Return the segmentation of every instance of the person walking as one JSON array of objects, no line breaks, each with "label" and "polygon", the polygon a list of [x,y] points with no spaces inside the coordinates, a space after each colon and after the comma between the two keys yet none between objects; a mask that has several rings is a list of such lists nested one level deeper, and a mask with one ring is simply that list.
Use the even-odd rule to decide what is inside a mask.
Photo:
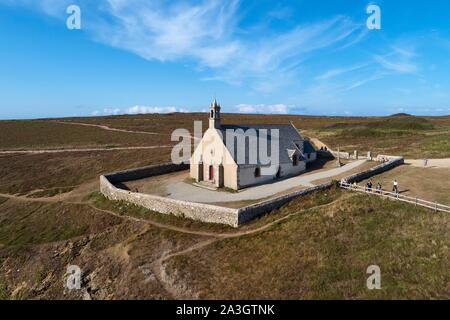
[{"label": "person walking", "polygon": [[377,193],[381,194],[382,192],[382,186],[380,182],[377,183],[376,191],[377,189]]},{"label": "person walking", "polygon": [[367,184],[367,191],[369,192],[373,191],[372,190],[373,185],[371,180],[369,180],[369,182]]},{"label": "person walking", "polygon": [[398,181],[395,179],[393,183],[393,193],[394,191],[397,195],[399,192],[398,185]]},{"label": "person walking", "polygon": [[424,159],[424,167],[427,167],[428,163],[428,159]]}]

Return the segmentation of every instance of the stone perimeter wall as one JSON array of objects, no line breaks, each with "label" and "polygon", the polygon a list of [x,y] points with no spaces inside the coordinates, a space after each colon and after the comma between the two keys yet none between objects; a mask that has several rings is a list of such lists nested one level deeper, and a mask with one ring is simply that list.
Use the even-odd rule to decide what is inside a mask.
[{"label": "stone perimeter wall", "polygon": [[[100,177],[100,190],[103,195],[111,200],[121,200],[129,202],[163,214],[173,214],[173,215],[209,223],[215,223],[229,225],[233,227],[237,227],[260,215],[276,209],[298,197],[314,192],[321,191],[332,187],[333,183],[331,182],[295,192],[245,207],[237,209],[226,208],[218,206],[171,199],[154,195],[137,193],[119,188],[113,185],[121,182],[134,180],[188,169],[188,165],[161,164],[152,166],[108,174]],[[386,171],[404,163],[404,159],[399,157],[363,172],[349,176],[345,180],[350,183],[361,181],[368,178]]]},{"label": "stone perimeter wall", "polygon": [[345,178],[346,182],[348,183],[359,182],[366,179],[392,169],[400,165],[404,164],[404,158],[402,157],[390,157],[388,161],[381,164],[377,166],[360,173],[354,174]]},{"label": "stone perimeter wall", "polygon": [[172,214],[178,216],[210,223],[216,223],[229,225],[234,227],[238,227],[237,218],[237,210],[223,207],[205,204],[184,201],[153,195],[133,192],[119,188],[113,185],[121,182],[134,180],[188,169],[189,165],[161,164],[152,166],[108,174],[100,177],[100,190],[102,194],[110,200],[125,201],[132,203],[163,214]]}]

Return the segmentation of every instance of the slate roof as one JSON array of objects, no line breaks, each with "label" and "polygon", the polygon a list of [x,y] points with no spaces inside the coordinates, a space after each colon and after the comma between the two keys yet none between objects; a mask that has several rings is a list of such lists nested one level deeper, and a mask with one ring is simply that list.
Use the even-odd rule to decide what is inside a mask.
[{"label": "slate roof", "polygon": [[310,141],[306,140],[304,142],[304,152],[305,154],[317,152],[316,151],[314,147],[311,143]]},{"label": "slate roof", "polygon": [[[237,131],[237,136],[242,138],[242,132],[249,132],[248,129],[255,129],[256,135],[259,136],[261,129],[267,129],[267,151],[269,158],[271,153],[270,142],[271,144],[273,129],[279,129],[279,147],[280,163],[291,163],[293,154],[299,156],[301,161],[304,159],[303,156],[306,140],[301,136],[293,125],[289,124],[251,124],[249,125],[222,125],[221,128],[224,143],[230,152],[236,162],[238,162],[237,156],[238,154],[238,144],[234,138],[234,148],[231,148],[231,144],[227,144],[227,136],[226,131],[230,129],[234,131],[241,129],[242,131]],[[250,159],[249,150],[255,151],[259,154],[258,150],[259,146],[253,147],[250,146],[251,139],[247,138],[245,140],[245,163],[238,163],[238,165],[249,165]],[[261,164],[259,157],[257,157],[257,163]]]}]

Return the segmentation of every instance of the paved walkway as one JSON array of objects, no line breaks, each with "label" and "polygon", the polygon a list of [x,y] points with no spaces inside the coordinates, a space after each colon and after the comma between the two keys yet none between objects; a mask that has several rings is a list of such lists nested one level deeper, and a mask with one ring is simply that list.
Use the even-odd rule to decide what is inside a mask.
[{"label": "paved walkway", "polygon": [[415,167],[429,168],[450,168],[450,158],[446,158],[448,159],[429,159],[426,167],[424,165],[424,160],[415,160],[409,159],[405,160],[405,163],[411,165]]},{"label": "paved walkway", "polygon": [[197,187],[185,182],[176,182],[167,186],[168,197],[174,199],[182,200],[205,203],[234,202],[236,201],[255,200],[266,198],[278,193],[297,187],[313,187],[312,181],[334,177],[356,168],[367,161],[363,160],[358,160],[342,167],[314,173],[302,175],[276,182],[262,185],[245,189],[237,193],[232,193],[212,191]]}]

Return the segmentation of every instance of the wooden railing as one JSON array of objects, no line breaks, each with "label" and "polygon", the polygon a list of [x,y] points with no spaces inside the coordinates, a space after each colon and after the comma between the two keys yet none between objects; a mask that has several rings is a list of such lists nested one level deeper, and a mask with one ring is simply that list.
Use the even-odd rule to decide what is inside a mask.
[{"label": "wooden railing", "polygon": [[367,188],[356,185],[352,185],[344,182],[340,182],[340,187],[352,191],[365,193],[367,194],[376,195],[393,199],[423,207],[431,209],[436,212],[440,211],[450,213],[450,206],[440,204],[436,202],[432,202],[421,199],[407,196],[397,193],[390,192],[382,190],[377,190],[373,187],[370,191]]}]

